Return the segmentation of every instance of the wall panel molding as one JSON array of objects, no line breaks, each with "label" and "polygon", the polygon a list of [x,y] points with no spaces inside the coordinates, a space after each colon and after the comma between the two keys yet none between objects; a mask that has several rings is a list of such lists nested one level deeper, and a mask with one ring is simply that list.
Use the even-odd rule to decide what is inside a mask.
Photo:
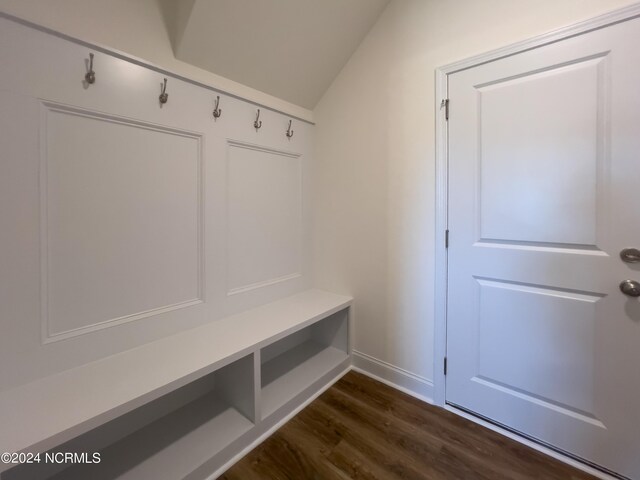
[{"label": "wall panel molding", "polygon": [[302,154],[227,138],[227,219],[229,223],[227,234],[227,296],[245,293],[302,277],[303,235],[303,183]]},{"label": "wall panel molding", "polygon": [[[141,319],[204,303],[205,281],[204,250],[204,215],[203,134],[164,126],[129,118],[52,102],[40,99],[41,110],[40,127],[40,200],[41,309],[42,343],[48,343],[82,335]],[[159,301],[147,308],[135,309],[120,315],[87,322],[74,328],[56,328],[54,324],[57,319],[52,311],[52,261],[51,243],[52,228],[50,186],[52,179],[50,151],[50,140],[52,115],[63,115],[85,120],[103,122],[107,125],[125,127],[143,131],[142,136],[148,133],[166,135],[170,139],[184,139],[195,156],[190,159],[185,159],[185,169],[195,166],[195,170],[190,172],[193,190],[188,190],[195,200],[193,207],[194,229],[191,233],[195,239],[195,244],[188,247],[180,246],[195,263],[189,267],[194,272],[189,281],[193,284],[192,293],[166,303]],[[83,293],[78,292],[76,297],[78,301],[82,301]],[[109,302],[118,304],[118,299],[110,297]],[[87,194],[91,189],[92,185],[87,185]],[[118,195],[123,192],[114,191],[112,195]],[[77,198],[78,203],[82,203],[83,198]],[[160,212],[155,218],[159,218],[164,213]],[[88,282],[88,289],[95,287]],[[130,185],[136,179],[128,179]],[[101,312],[95,312],[99,318]],[[194,160],[189,165],[187,160]],[[164,206],[159,204],[158,210]],[[95,212],[99,215],[104,212]]]},{"label": "wall panel molding", "polygon": [[302,157],[302,154],[296,152],[288,151],[281,149],[272,148],[267,146],[252,143],[233,139],[227,139],[227,145],[231,147],[235,147],[275,154],[276,155],[294,158],[298,158]]},{"label": "wall panel molding", "polygon": [[230,289],[227,294],[229,296],[244,293],[261,288],[273,285],[291,280],[302,277],[301,273],[296,272],[291,274],[259,282],[236,288]]}]

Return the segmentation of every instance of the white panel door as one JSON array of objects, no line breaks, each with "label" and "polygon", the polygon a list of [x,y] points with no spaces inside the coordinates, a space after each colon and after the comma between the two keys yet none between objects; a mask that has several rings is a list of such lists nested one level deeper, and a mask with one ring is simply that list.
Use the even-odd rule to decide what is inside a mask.
[{"label": "white panel door", "polygon": [[640,181],[640,40],[640,19],[635,19],[449,75],[448,84],[451,112],[449,123],[449,261],[446,401],[630,478],[640,478],[640,301],[621,292],[619,285],[625,279],[640,281],[640,263],[624,263],[619,254],[626,247],[640,247],[640,213],[636,199]]}]

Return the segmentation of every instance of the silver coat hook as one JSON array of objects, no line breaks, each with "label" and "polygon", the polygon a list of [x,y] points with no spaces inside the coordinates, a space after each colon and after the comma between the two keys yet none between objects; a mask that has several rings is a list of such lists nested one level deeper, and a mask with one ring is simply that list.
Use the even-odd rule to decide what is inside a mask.
[{"label": "silver coat hook", "polygon": [[164,78],[164,83],[162,89],[162,91],[159,97],[159,100],[160,104],[164,104],[167,103],[168,99],[168,94],[166,93],[167,79],[168,78]]},{"label": "silver coat hook", "polygon": [[293,136],[294,132],[291,128],[292,122],[292,120],[290,119],[288,128],[286,132],[286,134],[287,138],[291,139]]},{"label": "silver coat hook", "polygon": [[214,110],[213,111],[213,115],[215,119],[219,118],[221,115],[222,111],[219,107],[220,96],[217,96]]},{"label": "silver coat hook", "polygon": [[254,122],[254,127],[256,130],[260,129],[262,125],[262,121],[259,121],[260,113],[260,109],[257,109],[257,112],[256,119]]},{"label": "silver coat hook", "polygon": [[88,84],[93,84],[95,81],[95,73],[93,70],[93,64],[94,54],[90,52],[89,57],[90,55],[89,66],[89,70],[85,75],[85,79]]}]

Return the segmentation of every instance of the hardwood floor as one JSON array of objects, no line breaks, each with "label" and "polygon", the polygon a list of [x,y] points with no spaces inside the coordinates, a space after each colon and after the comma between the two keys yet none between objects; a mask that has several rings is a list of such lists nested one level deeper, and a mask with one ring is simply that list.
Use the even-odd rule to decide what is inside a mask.
[{"label": "hardwood floor", "polygon": [[293,480],[388,479],[458,479],[517,480],[592,479],[595,478],[454,414],[427,404],[358,373],[350,372],[222,476],[222,480],[289,479]]}]

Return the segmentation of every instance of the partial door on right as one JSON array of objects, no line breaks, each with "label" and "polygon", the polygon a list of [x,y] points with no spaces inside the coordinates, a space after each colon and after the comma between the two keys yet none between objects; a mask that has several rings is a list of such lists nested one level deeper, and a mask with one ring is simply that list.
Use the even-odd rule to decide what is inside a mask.
[{"label": "partial door on right", "polygon": [[640,260],[631,249],[624,260],[620,254],[625,248],[640,248],[640,19],[636,18],[449,75],[449,218],[447,346],[448,369],[446,388],[447,402],[623,476],[640,479],[640,300],[632,295],[640,294]]}]

